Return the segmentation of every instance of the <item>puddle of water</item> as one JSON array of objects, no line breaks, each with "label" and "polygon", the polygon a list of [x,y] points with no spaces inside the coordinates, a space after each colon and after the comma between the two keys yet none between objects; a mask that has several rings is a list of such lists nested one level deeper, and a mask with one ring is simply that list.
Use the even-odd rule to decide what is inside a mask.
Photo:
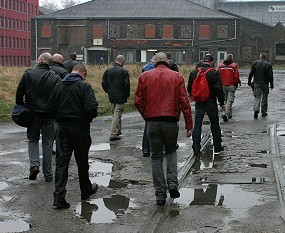
[{"label": "puddle of water", "polygon": [[75,210],[76,212],[76,216],[79,216],[87,220],[88,222],[93,223],[111,223],[115,221],[115,220],[125,214],[125,212],[129,210],[131,208],[135,208],[136,204],[134,203],[134,199],[119,195],[114,195],[108,198],[102,198],[96,199],[89,201],[83,201],[79,204],[77,205]]},{"label": "puddle of water", "polygon": [[114,171],[117,171],[121,169],[119,166],[115,166],[114,164],[110,163],[106,163],[99,161],[93,160],[89,160],[89,169],[90,179],[92,183],[96,183],[99,185],[111,188],[120,188],[125,187],[128,185],[123,182],[110,179],[112,178],[110,173]]},{"label": "puddle of water", "polygon": [[5,155],[7,155],[17,153],[22,153],[27,152],[27,149],[22,149],[18,150],[4,151],[0,152],[0,156]]},{"label": "puddle of water", "polygon": [[6,182],[2,182],[1,180],[0,185],[0,190],[2,190],[8,187],[8,184]]},{"label": "puddle of water", "polygon": [[89,169],[90,179],[92,183],[97,183],[100,187],[100,185],[103,186],[108,187],[109,183],[111,179],[111,175],[110,174],[108,174],[112,172],[113,164],[109,163],[105,163],[98,161],[93,160],[89,160]]},{"label": "puddle of water", "polygon": [[188,145],[185,143],[178,143],[179,147],[186,147]]},{"label": "puddle of water", "polygon": [[18,165],[22,165],[24,163],[17,161],[13,161],[9,164]]},{"label": "puddle of water", "polygon": [[231,219],[238,219],[246,216],[248,209],[256,205],[259,205],[263,203],[261,200],[261,196],[255,193],[251,192],[247,192],[241,189],[241,187],[237,185],[226,184],[220,185],[222,184],[204,184],[200,189],[182,188],[180,189],[181,197],[175,200],[177,203],[187,205],[214,205],[223,206],[230,209],[232,213]]},{"label": "puddle of water", "polygon": [[93,151],[99,151],[106,150],[110,150],[110,144],[108,143],[101,143],[99,144],[91,145],[90,149],[88,150]]},{"label": "puddle of water", "polygon": [[109,186],[109,188],[118,189],[123,188],[128,186],[129,185],[125,183],[120,181],[114,180],[110,180],[108,188]]},{"label": "puddle of water", "polygon": [[262,151],[257,151],[257,153],[267,154],[271,153],[269,151],[265,150],[260,150]]},{"label": "puddle of water", "polygon": [[3,202],[8,202],[12,200],[13,198],[14,200],[14,197],[8,196],[0,196],[0,201]]},{"label": "puddle of water", "polygon": [[0,222],[0,232],[4,233],[9,232],[22,232],[30,230],[32,227],[33,226],[25,222],[20,220],[16,221],[10,221],[12,220],[8,221]]}]

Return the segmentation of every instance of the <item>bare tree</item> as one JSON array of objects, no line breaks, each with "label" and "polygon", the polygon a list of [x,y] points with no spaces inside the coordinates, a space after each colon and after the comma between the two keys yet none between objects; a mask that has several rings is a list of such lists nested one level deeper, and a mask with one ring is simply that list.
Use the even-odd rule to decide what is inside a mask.
[{"label": "bare tree", "polygon": [[80,3],[80,0],[62,0],[61,3],[63,9],[64,7],[64,9],[69,7],[74,6]]},{"label": "bare tree", "polygon": [[53,10],[55,11],[60,9],[58,5],[51,0],[44,0],[41,6],[42,7],[52,10]]}]

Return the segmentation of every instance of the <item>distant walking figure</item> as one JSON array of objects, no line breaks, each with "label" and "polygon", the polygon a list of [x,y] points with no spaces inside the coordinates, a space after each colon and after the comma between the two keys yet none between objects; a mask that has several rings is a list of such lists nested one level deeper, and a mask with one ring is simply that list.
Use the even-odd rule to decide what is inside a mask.
[{"label": "distant walking figure", "polygon": [[124,110],[124,105],[127,101],[130,95],[130,85],[129,72],[125,69],[123,67],[125,63],[125,57],[122,55],[117,55],[114,66],[110,67],[104,72],[102,80],[102,86],[104,90],[108,95],[111,105],[111,109],[113,116],[111,127],[111,132],[110,141],[119,140],[122,133],[122,126],[121,122],[122,114]]},{"label": "distant walking figure", "polygon": [[266,55],[265,53],[261,53],[259,57],[260,59],[253,62],[251,66],[251,69],[249,73],[248,81],[248,85],[250,86],[254,85],[253,92],[254,90],[254,101],[253,106],[254,114],[254,118],[257,119],[261,107],[261,113],[263,117],[267,116],[268,105],[269,83],[271,91],[274,87],[273,80],[273,70],[272,65],[268,62],[266,60]]},{"label": "distant walking figure", "polygon": [[228,54],[226,59],[223,63],[219,65],[217,69],[220,73],[223,89],[225,95],[226,109],[223,113],[222,117],[225,122],[230,118],[232,118],[232,106],[234,102],[236,89],[241,82],[239,78],[239,73],[237,64],[233,62],[233,56],[232,54]]}]

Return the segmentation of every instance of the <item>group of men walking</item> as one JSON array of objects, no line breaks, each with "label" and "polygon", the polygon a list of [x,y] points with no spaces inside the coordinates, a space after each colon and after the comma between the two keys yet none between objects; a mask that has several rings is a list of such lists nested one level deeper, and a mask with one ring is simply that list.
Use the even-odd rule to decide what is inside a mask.
[{"label": "group of men walking", "polygon": [[[157,52],[152,58],[151,63],[144,67],[143,72],[140,76],[135,94],[134,104],[145,121],[145,126],[143,142],[143,153],[145,158],[151,155],[153,180],[157,205],[165,205],[168,190],[171,198],[179,198],[177,171],[177,152],[178,124],[181,112],[184,116],[186,135],[188,137],[192,136],[194,156],[198,159],[201,154],[201,133],[204,115],[207,114],[210,120],[213,139],[214,153],[219,153],[223,151],[219,115],[218,102],[222,111],[222,118],[225,122],[232,117],[232,107],[237,87],[240,83],[238,67],[233,61],[233,57],[230,53],[224,62],[214,69],[214,58],[208,53],[198,67],[190,73],[188,83],[186,87],[183,75],[178,72],[178,68],[170,53]],[[39,152],[39,138],[42,133],[43,159],[43,173],[46,181],[50,182],[54,179],[51,166],[53,142],[55,135],[54,118],[58,125],[56,129],[56,160],[54,200],[53,209],[69,208],[70,204],[65,200],[66,188],[68,177],[68,167],[73,151],[77,162],[82,201],[86,200],[99,189],[97,184],[91,184],[89,177],[88,153],[91,144],[90,129],[90,123],[98,114],[97,109],[98,105],[93,89],[90,84],[85,82],[87,71],[84,65],[76,61],[73,54],[64,66],[62,55],[44,53],[39,56],[37,65],[24,73],[18,87],[16,95],[16,103],[26,105],[34,111],[35,115],[33,122],[27,129],[28,147],[30,162],[30,180],[36,180],[40,165]],[[102,78],[102,87],[108,95],[113,116],[111,127],[110,141],[119,141],[122,133],[121,119],[125,104],[130,96],[130,79],[128,70],[124,68],[125,60],[124,56],[118,55],[113,66],[105,71]],[[269,87],[273,90],[273,73],[271,64],[265,61],[266,57],[262,52],[259,60],[252,64],[248,79],[248,85],[254,86],[254,118],[258,118],[261,105],[262,116],[267,116],[267,102]],[[201,71],[205,73],[209,91],[208,100],[195,102],[195,117],[193,125],[191,108],[189,98],[193,92],[193,84]],[[163,166],[164,154],[167,161],[166,178]]]}]

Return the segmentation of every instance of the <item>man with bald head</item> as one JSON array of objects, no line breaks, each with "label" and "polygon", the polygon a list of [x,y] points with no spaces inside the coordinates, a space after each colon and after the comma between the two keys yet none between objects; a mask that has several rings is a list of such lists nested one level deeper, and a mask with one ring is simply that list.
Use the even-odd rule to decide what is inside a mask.
[{"label": "man with bald head", "polygon": [[[160,52],[155,55],[156,64],[155,68],[149,71],[142,73],[140,77],[135,95],[135,105],[141,115],[147,123],[147,132],[150,144],[152,163],[152,173],[157,205],[163,205],[166,203],[167,191],[168,190],[171,198],[177,198],[181,195],[178,190],[177,165],[177,156],[176,149],[178,133],[178,123],[181,111],[184,116],[186,132],[186,136],[190,137],[192,133],[193,124],[192,120],[191,109],[186,89],[183,75],[170,69],[167,58],[165,53]],[[164,153],[163,155],[164,148],[167,162],[166,179],[164,175],[163,163]]]},{"label": "man with bald head", "polygon": [[51,182],[53,179],[53,175],[51,163],[52,161],[52,147],[54,136],[54,120],[46,110],[46,105],[56,83],[60,81],[60,77],[50,70],[50,65],[52,61],[52,55],[49,53],[42,53],[37,60],[37,65],[31,69],[25,71],[19,83],[16,93],[16,104],[25,105],[33,111],[35,116],[31,125],[27,127],[28,149],[30,164],[29,180],[35,180],[40,170],[39,144],[40,134],[42,135],[42,157],[43,155],[42,166],[43,174],[46,182]]},{"label": "man with bald head", "polygon": [[61,54],[55,53],[52,58],[51,69],[52,70],[61,77],[62,80],[67,74],[69,72],[64,68],[63,64],[64,60],[63,56]]},{"label": "man with bald head", "polygon": [[122,55],[117,55],[114,66],[109,68],[104,72],[102,80],[102,86],[104,90],[108,95],[111,105],[111,109],[113,116],[113,118],[111,126],[111,130],[110,141],[114,141],[119,140],[122,133],[121,129],[122,129],[121,121],[122,115],[124,109],[124,105],[127,101],[130,95],[130,83],[129,74],[127,70],[123,68],[125,61],[125,57]]}]

